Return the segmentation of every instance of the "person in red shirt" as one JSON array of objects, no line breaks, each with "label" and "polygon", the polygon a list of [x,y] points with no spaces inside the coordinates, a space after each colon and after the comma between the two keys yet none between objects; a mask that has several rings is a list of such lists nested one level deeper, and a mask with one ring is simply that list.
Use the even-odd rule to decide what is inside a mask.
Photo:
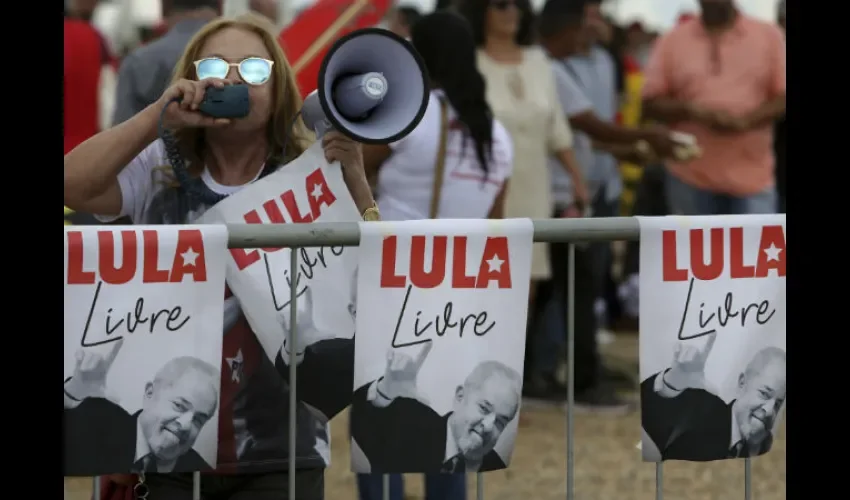
[{"label": "person in red shirt", "polygon": [[95,134],[99,131],[99,90],[101,73],[104,66],[112,62],[104,39],[87,20],[65,16],[64,23],[63,119],[64,153],[66,154],[79,144]]}]

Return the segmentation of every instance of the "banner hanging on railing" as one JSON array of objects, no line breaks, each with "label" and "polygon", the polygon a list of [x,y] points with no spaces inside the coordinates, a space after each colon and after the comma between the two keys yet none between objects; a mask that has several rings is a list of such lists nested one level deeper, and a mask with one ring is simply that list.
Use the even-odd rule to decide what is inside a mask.
[{"label": "banner hanging on railing", "polygon": [[640,218],[640,355],[643,459],[647,461],[674,460],[707,461],[757,456],[769,452],[784,409],[786,389],[786,244],[784,215],[733,216]]},{"label": "banner hanging on railing", "polygon": [[64,296],[64,473],[68,476],[88,476],[136,471],[183,472],[210,469],[216,465],[223,318],[224,272],[228,234],[224,226],[186,226],[65,226]]},{"label": "banner hanging on railing", "polygon": [[[288,345],[284,346],[289,321],[290,287],[295,280],[297,293],[298,315],[305,320],[310,319],[313,328],[299,336],[309,345],[315,336],[352,338],[354,331],[354,320],[349,311],[353,306],[354,279],[357,263],[355,247],[324,246],[297,249],[298,265],[297,276],[292,276],[290,270],[290,250],[286,248],[231,249],[227,265],[227,283],[240,302],[243,312],[269,358],[273,360],[288,362]],[[199,222],[206,223],[292,223],[357,221],[361,218],[343,180],[341,168],[336,164],[330,166],[325,159],[321,144],[317,142],[299,157],[274,173],[220,202],[206,212]],[[298,352],[302,353],[304,346],[298,346]]]},{"label": "banner hanging on railing", "polygon": [[361,224],[354,386],[355,391],[351,411],[353,472],[473,472],[503,469],[509,464],[519,421],[533,229],[529,219],[503,220],[431,220]]}]

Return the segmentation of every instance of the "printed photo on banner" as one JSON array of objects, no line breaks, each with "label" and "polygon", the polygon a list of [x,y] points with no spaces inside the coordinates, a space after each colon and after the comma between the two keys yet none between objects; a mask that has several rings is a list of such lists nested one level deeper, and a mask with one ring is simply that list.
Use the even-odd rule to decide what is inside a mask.
[{"label": "printed photo on banner", "polygon": [[65,476],[88,476],[136,471],[182,472],[212,469],[216,464],[225,284],[224,267],[227,256],[227,232],[225,226],[69,226],[65,226],[63,467]]},{"label": "printed photo on banner", "polygon": [[362,223],[357,298],[357,335],[355,339],[354,395],[351,408],[352,464],[353,472],[393,473],[479,472],[503,469],[509,465],[515,439],[520,409],[533,229],[530,219],[492,220],[439,220]]},{"label": "printed photo on banner", "polygon": [[[289,376],[290,351],[294,348],[299,364],[309,357],[311,362],[306,370],[299,367],[299,394],[310,394],[309,386],[311,378],[307,372],[318,365],[316,377],[325,378],[339,366],[350,366],[350,360],[339,359],[334,355],[317,358],[307,353],[312,344],[329,339],[352,339],[354,334],[354,299],[357,262],[357,247],[324,246],[297,248],[298,268],[292,272],[289,248],[230,249],[226,269],[227,284],[240,303],[242,310],[264,351],[285,379]],[[232,195],[209,209],[199,221],[203,223],[229,223],[274,224],[353,221],[360,220],[360,215],[344,183],[340,166],[327,164],[320,143],[316,143],[297,159],[270,175],[253,183],[250,187]],[[306,400],[328,420],[348,405],[350,394],[336,398],[320,393],[321,402]],[[294,283],[296,291],[295,301],[298,319],[296,345],[292,345],[290,320],[291,288]]]},{"label": "printed photo on banner", "polygon": [[645,461],[677,460],[704,461],[754,457],[770,451],[778,430],[786,397],[786,251],[785,215],[765,215],[686,217],[640,217],[640,357],[642,424],[642,453]]}]

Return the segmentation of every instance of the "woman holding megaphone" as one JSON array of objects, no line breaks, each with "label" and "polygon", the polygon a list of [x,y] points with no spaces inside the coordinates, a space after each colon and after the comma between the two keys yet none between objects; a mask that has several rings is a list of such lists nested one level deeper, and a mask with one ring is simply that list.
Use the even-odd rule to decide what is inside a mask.
[{"label": "woman holding megaphone", "polygon": [[[291,67],[274,36],[275,27],[259,16],[247,15],[232,19],[220,19],[206,25],[189,43],[176,67],[174,82],[157,102],[126,121],[83,142],[64,156],[64,205],[73,210],[100,215],[103,220],[126,216],[135,224],[188,224],[218,201],[296,159],[311,142],[301,118],[295,119],[302,104]],[[315,443],[327,440],[328,428],[307,409],[299,410],[296,478],[288,475],[288,395],[271,363],[265,357],[242,316],[226,334],[223,358],[258,351],[250,377],[233,378],[225,369],[222,374],[219,420],[218,469],[202,476],[203,498],[256,500],[288,498],[288,483],[294,480],[298,500],[323,500],[323,475],[326,464]],[[333,130],[322,137],[326,160],[341,162],[344,180],[360,212],[377,212],[365,174],[360,144]],[[207,91],[233,85],[246,85],[250,109],[244,118],[215,118],[198,111]],[[166,464],[157,462],[145,481],[151,499],[193,499],[193,473],[173,473]],[[186,161],[189,185],[176,184],[173,165]],[[124,495],[113,482],[133,485],[134,479],[120,474],[102,493],[112,487],[113,495]],[[167,131],[169,145],[157,136],[160,125]]]}]

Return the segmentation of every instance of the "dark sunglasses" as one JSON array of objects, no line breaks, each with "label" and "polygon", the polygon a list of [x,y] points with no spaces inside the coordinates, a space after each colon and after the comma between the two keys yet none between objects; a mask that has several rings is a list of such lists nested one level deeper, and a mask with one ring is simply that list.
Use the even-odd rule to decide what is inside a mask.
[{"label": "dark sunglasses", "polygon": [[494,0],[489,3],[490,6],[499,10],[506,10],[513,6],[517,6],[516,0]]},{"label": "dark sunglasses", "polygon": [[250,57],[245,59],[238,63],[230,63],[218,57],[212,57],[199,60],[194,62],[198,79],[201,80],[211,78],[225,79],[230,71],[230,68],[235,66],[242,80],[249,85],[261,85],[267,82],[270,78],[272,70],[273,61],[255,57]]}]

